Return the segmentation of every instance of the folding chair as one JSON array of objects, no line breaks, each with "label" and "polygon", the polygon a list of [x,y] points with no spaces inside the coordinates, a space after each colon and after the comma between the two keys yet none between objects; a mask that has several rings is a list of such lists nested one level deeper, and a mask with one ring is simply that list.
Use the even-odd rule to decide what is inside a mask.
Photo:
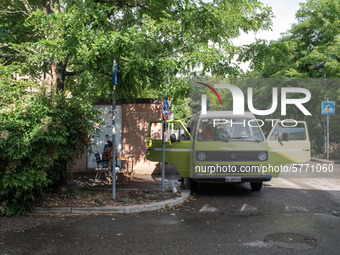
[{"label": "folding chair", "polygon": [[96,159],[97,167],[95,169],[97,172],[95,178],[95,180],[99,180],[103,171],[104,171],[104,174],[107,171],[109,171],[109,165],[108,161],[104,160],[102,160],[100,155],[98,151],[97,150],[94,154]]}]

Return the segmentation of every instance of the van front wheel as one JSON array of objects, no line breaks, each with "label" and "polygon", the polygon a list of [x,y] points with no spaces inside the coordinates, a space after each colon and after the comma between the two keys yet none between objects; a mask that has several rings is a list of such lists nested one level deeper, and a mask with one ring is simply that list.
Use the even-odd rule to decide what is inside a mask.
[{"label": "van front wheel", "polygon": [[260,191],[262,189],[263,183],[264,182],[251,182],[250,185],[252,190],[255,191]]}]

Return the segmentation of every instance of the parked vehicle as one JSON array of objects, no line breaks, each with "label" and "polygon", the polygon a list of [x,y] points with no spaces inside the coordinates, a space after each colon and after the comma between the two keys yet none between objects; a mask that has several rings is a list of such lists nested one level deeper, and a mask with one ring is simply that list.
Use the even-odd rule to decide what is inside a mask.
[{"label": "parked vehicle", "polygon": [[[269,181],[274,177],[278,177],[283,166],[288,163],[302,163],[310,160],[310,145],[306,121],[295,121],[291,123],[284,121],[272,121],[272,129],[266,138],[261,128],[263,123],[256,119],[252,113],[248,112],[241,116],[234,115],[227,111],[209,112],[209,115],[200,115],[193,119],[187,129],[180,120],[166,121],[165,161],[176,166],[179,174],[193,190],[198,181],[211,182],[250,182],[251,188],[257,191],[261,189],[263,182]],[[151,161],[162,162],[162,150],[161,121],[149,121],[147,144],[147,159]]]}]

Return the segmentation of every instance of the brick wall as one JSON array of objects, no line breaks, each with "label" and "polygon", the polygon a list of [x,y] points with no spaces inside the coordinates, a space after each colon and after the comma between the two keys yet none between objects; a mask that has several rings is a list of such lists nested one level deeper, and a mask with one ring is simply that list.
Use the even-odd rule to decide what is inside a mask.
[{"label": "brick wall", "polygon": [[[122,151],[123,155],[130,154],[134,154],[135,156],[134,173],[145,173],[150,174],[155,173],[159,173],[161,164],[156,162],[151,162],[146,159],[146,141],[148,125],[149,120],[161,120],[161,107],[160,103],[154,100],[142,100],[142,103],[122,103],[122,125],[123,129],[122,146],[123,146]],[[76,160],[76,164],[70,169],[73,172],[87,171],[87,155],[85,154],[80,159]]]},{"label": "brick wall", "polygon": [[68,169],[71,171],[74,172],[83,172],[87,170],[87,154],[86,152],[83,156],[78,159],[76,159],[75,164],[75,165],[71,167],[73,168]]},{"label": "brick wall", "polygon": [[122,115],[123,123],[123,154],[135,154],[135,163],[134,168],[137,173],[146,173],[151,174],[155,172],[159,172],[160,163],[155,162],[151,162],[146,159],[146,141],[148,125],[149,120],[161,120],[161,105],[158,103],[138,103],[134,104],[123,104],[123,117]]}]

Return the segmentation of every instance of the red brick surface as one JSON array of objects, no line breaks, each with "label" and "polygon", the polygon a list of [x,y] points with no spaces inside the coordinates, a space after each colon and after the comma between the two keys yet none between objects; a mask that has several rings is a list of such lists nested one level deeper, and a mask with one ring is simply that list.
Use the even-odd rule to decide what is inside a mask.
[{"label": "red brick surface", "polygon": [[70,170],[73,172],[82,172],[87,170],[87,154],[85,153],[81,158],[77,159],[76,158],[75,164]]},{"label": "red brick surface", "polygon": [[146,150],[146,143],[148,124],[149,120],[161,120],[161,108],[160,104],[123,104],[123,112],[122,116],[123,120],[123,154],[135,154],[135,161],[134,168],[136,172],[141,173],[152,173],[157,170],[157,167],[159,167],[159,163],[147,161],[145,152]]}]

